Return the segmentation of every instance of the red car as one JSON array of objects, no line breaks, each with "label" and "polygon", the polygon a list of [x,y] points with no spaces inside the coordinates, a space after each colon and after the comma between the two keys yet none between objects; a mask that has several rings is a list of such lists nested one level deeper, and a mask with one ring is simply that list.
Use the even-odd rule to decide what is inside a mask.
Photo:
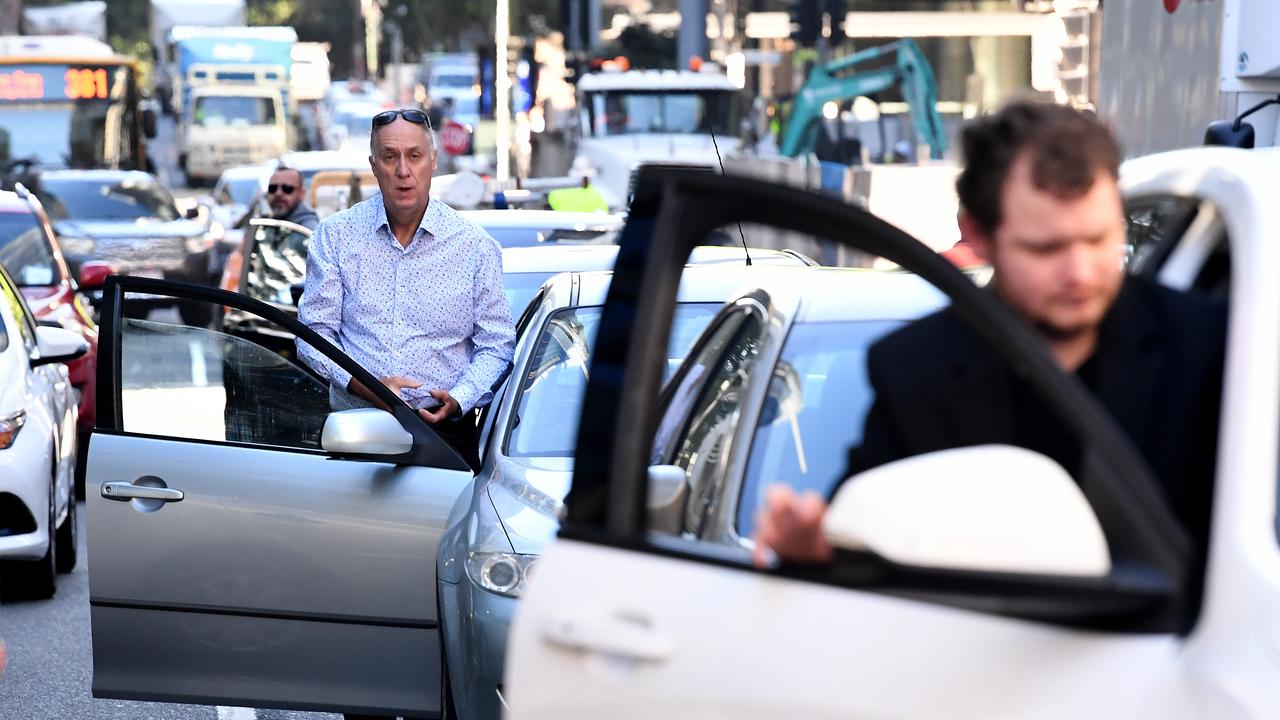
[{"label": "red car", "polygon": [[0,263],[6,267],[19,286],[37,320],[43,324],[57,325],[78,333],[89,343],[90,349],[86,355],[68,364],[72,384],[80,393],[78,430],[81,468],[89,434],[95,423],[95,406],[97,327],[80,289],[100,287],[111,270],[107,263],[87,262],[81,266],[79,282],[72,277],[47,215],[37,198],[19,186],[17,192],[0,191]]}]

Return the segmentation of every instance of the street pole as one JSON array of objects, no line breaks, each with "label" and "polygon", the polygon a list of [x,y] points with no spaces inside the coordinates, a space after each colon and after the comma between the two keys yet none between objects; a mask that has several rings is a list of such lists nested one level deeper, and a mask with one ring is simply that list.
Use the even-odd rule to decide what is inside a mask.
[{"label": "street pole", "polygon": [[510,103],[511,81],[509,73],[508,52],[509,26],[509,0],[497,0],[495,19],[495,41],[496,49],[494,61],[495,68],[495,115],[497,140],[496,177],[499,182],[506,182],[510,176],[511,128]]},{"label": "street pole", "polygon": [[707,0],[680,0],[679,7],[681,22],[678,38],[678,67],[682,69],[689,67],[690,60],[694,55],[707,60],[707,41],[706,18],[708,11]]}]

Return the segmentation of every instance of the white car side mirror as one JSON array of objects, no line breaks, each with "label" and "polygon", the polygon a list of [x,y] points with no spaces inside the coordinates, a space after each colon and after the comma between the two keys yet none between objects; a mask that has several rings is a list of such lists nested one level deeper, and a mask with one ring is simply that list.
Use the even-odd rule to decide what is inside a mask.
[{"label": "white car side mirror", "polygon": [[822,525],[825,536],[835,548],[869,551],[898,564],[955,570],[1102,577],[1111,572],[1109,548],[1095,514],[1077,484],[1061,466],[1041,454],[1012,446],[988,445],[940,451],[898,461],[864,472],[846,481],[836,495]]},{"label": "white car side mirror", "polygon": [[89,346],[81,335],[61,327],[42,326],[36,327],[36,336],[38,356],[31,361],[32,367],[48,364],[69,362],[82,356],[88,352]]},{"label": "white car side mirror", "polygon": [[648,468],[648,506],[649,530],[674,534],[680,531],[689,489],[686,472],[681,467],[670,465],[655,465]]},{"label": "white car side mirror", "polygon": [[339,455],[360,455],[393,456],[403,455],[413,450],[413,438],[392,414],[376,408],[361,408],[330,413],[326,418],[321,437],[321,448],[327,452]]}]

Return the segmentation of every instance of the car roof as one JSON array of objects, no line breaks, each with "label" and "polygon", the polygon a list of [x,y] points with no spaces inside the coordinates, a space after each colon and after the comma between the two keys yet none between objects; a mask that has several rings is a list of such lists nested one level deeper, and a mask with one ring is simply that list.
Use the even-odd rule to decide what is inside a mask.
[{"label": "car roof", "polygon": [[[584,272],[612,270],[618,253],[618,246],[610,244],[570,244],[566,243],[531,247],[503,248],[503,267],[505,273],[567,272]],[[689,261],[691,265],[745,266],[746,255],[742,248],[726,246],[700,246],[693,249]],[[751,248],[750,255],[754,266],[806,266],[806,261],[800,256],[783,250]]]},{"label": "car roof", "polygon": [[[770,295],[775,309],[802,323],[912,319],[947,306],[946,296],[923,279],[909,273],[850,268],[793,267],[755,265],[749,266],[689,266],[683,271],[677,302],[725,302],[761,288]],[[611,271],[579,274],[579,306],[602,305],[612,277]],[[566,282],[559,276],[548,283]]]},{"label": "car roof", "polygon": [[273,168],[282,163],[299,170],[354,169],[366,170],[370,167],[367,153],[329,150],[319,151],[301,151],[284,153],[278,160],[269,161],[263,165]]},{"label": "car roof", "polygon": [[667,70],[635,70],[623,72],[603,72],[586,74],[580,80],[578,86],[580,90],[587,92],[601,91],[644,92],[678,91],[691,92],[713,90],[736,91],[737,87],[733,83],[726,75],[720,73]]},{"label": "car roof", "polygon": [[483,209],[460,211],[460,215],[486,228],[576,229],[603,228],[611,229],[622,227],[623,219],[619,216],[606,213],[576,212],[532,209]]},{"label": "car roof", "polygon": [[40,177],[42,181],[50,180],[54,181],[75,180],[90,182],[116,182],[125,180],[144,181],[161,184],[157,177],[147,172],[136,170],[92,169],[88,170],[53,170],[42,172]]},{"label": "car roof", "polygon": [[260,177],[269,170],[261,165],[248,165],[244,166],[235,166],[227,168],[222,172],[221,178],[227,180],[234,180]]}]

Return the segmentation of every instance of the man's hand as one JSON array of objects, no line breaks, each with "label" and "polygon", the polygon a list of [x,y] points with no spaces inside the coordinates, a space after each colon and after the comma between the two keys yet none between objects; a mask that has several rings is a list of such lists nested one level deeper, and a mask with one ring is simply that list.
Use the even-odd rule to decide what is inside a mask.
[{"label": "man's hand", "polygon": [[832,560],[834,551],[823,535],[821,525],[827,509],[825,501],[812,490],[798,496],[791,487],[783,485],[773,485],[766,489],[764,506],[757,512],[753,560],[758,567],[769,567],[775,557],[782,560],[805,563],[826,563]]},{"label": "man's hand", "polygon": [[[391,408],[356,378],[352,377],[348,384],[348,392],[369,401],[382,410],[390,412]],[[391,376],[380,379],[382,383],[392,391],[398,397],[402,397],[399,392],[404,388],[419,388],[422,384],[412,379],[399,376]]]},{"label": "man's hand", "polygon": [[434,425],[453,417],[460,412],[460,405],[446,390],[434,389],[430,391],[430,395],[442,403],[433,410],[419,409],[419,414],[429,423]]}]

